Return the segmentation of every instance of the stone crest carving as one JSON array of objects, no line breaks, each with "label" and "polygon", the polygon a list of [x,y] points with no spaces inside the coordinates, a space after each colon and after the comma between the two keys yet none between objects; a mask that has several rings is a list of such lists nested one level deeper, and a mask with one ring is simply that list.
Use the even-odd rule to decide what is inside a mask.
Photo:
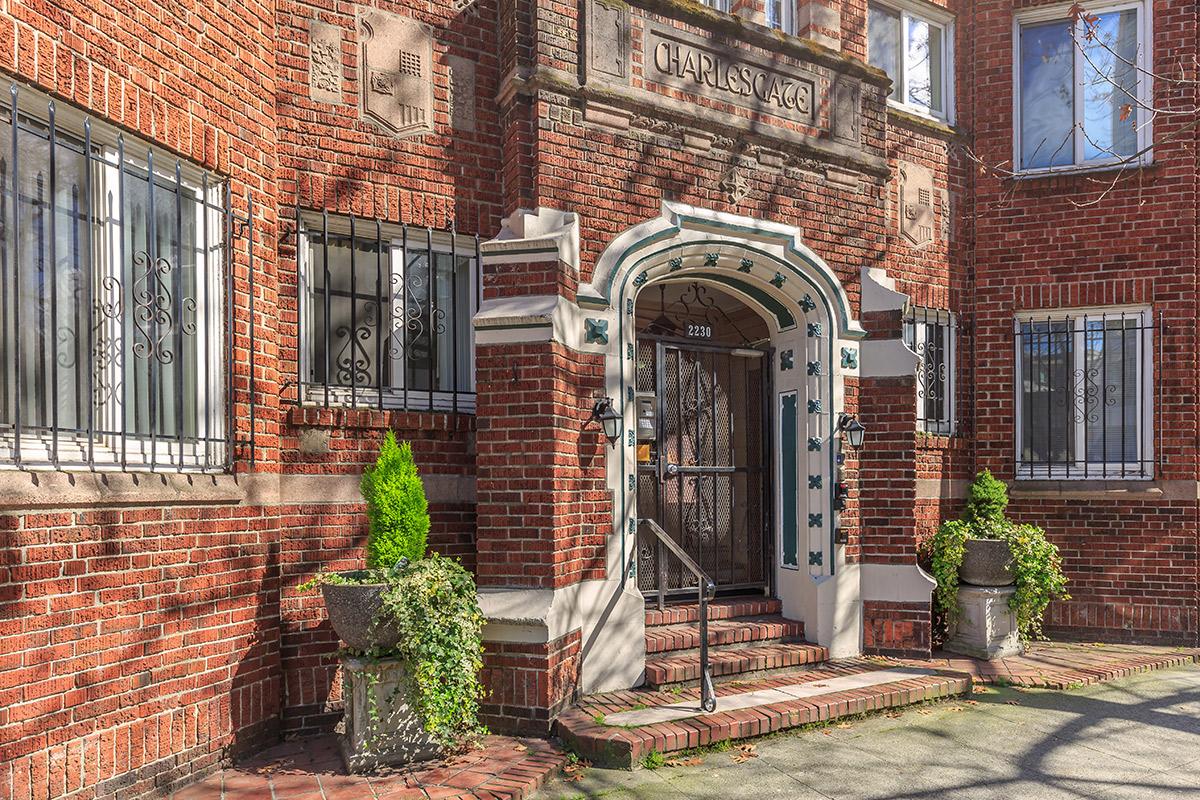
[{"label": "stone crest carving", "polygon": [[361,46],[360,59],[361,71],[360,82],[361,110],[364,118],[376,123],[398,137],[432,131],[432,100],[433,94],[432,65],[432,33],[427,27],[407,17],[371,9],[359,12],[358,23]]},{"label": "stone crest carving", "polygon": [[733,166],[726,171],[719,183],[719,187],[731,204],[737,205],[749,194],[749,182],[737,166]]},{"label": "stone crest carving", "polygon": [[314,101],[330,103],[342,103],[342,29],[337,26],[317,20],[311,20],[309,26],[309,82],[310,96]]},{"label": "stone crest carving", "polygon": [[934,227],[933,175],[930,169],[902,161],[899,165],[899,230],[904,240],[912,246],[919,248],[933,241]]},{"label": "stone crest carving", "polygon": [[619,0],[588,0],[587,5],[585,48],[586,80],[598,78],[626,83],[630,73],[630,16],[629,7]]},{"label": "stone crest carving", "polygon": [[830,91],[832,95],[831,134],[836,141],[857,145],[860,141],[861,113],[861,85],[857,80],[844,76],[839,76],[833,80]]},{"label": "stone crest carving", "polygon": [[460,56],[447,56],[449,71],[449,81],[450,117],[452,129],[470,132],[476,131],[476,66],[474,61]]}]

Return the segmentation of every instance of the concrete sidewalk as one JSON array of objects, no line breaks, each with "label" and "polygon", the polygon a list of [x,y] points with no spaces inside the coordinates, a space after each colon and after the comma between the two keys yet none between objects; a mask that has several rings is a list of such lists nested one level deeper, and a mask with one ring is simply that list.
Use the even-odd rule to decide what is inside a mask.
[{"label": "concrete sidewalk", "polygon": [[627,771],[587,769],[581,781],[556,780],[535,796],[540,800],[601,797],[611,800],[694,800],[699,797],[720,800],[915,798],[980,798],[986,800],[1057,800],[1061,798],[1200,798],[1200,665],[1134,676],[1069,692],[982,686],[969,700],[951,701],[800,733],[785,734],[755,742],[756,757],[747,758],[736,749],[705,753],[698,765]]}]

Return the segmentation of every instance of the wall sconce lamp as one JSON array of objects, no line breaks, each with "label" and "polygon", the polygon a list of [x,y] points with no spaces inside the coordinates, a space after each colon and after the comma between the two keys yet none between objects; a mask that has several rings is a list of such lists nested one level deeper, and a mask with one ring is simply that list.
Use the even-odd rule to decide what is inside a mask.
[{"label": "wall sconce lamp", "polygon": [[865,434],[865,427],[852,415],[844,413],[840,416],[835,432],[841,432],[845,440],[849,446],[856,449],[863,445]]},{"label": "wall sconce lamp", "polygon": [[612,398],[604,397],[595,401],[591,414],[588,421],[598,421],[611,447],[614,447],[620,436],[620,428],[622,421],[622,415],[614,408]]}]

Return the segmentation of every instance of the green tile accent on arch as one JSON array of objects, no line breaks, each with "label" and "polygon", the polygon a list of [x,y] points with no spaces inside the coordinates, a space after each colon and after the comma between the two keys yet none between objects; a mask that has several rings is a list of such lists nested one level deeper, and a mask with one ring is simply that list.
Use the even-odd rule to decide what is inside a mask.
[{"label": "green tile accent on arch", "polygon": [[781,463],[780,487],[781,501],[781,557],[783,566],[798,567],[798,527],[797,523],[798,509],[797,485],[798,477],[797,436],[798,431],[797,396],[795,392],[780,395],[780,441]]},{"label": "green tile accent on arch", "polygon": [[758,287],[727,273],[713,273],[701,271],[691,273],[691,277],[703,277],[714,282],[723,284],[735,289],[747,295],[773,315],[781,329],[789,328],[795,325],[795,318],[785,305],[777,299]]}]

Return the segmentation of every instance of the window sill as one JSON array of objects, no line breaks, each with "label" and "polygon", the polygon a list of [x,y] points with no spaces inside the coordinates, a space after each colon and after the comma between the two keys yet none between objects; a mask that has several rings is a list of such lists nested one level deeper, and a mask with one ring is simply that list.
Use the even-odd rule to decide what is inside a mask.
[{"label": "window sill", "polygon": [[1009,492],[1012,497],[1026,499],[1052,498],[1091,499],[1141,499],[1152,500],[1166,497],[1170,493],[1166,484],[1175,482],[1162,482],[1151,479],[1139,478],[1117,479],[1069,479],[1053,480],[1016,478],[1010,484]]},{"label": "window sill", "polygon": [[288,413],[288,421],[295,428],[326,428],[333,427],[345,429],[416,431],[470,431],[475,429],[474,410],[466,411],[461,410],[456,414],[449,411],[422,411],[382,410],[365,408],[331,407],[306,405],[298,407],[293,406]]},{"label": "window sill", "polygon": [[1138,163],[1112,163],[1090,166],[1084,165],[1068,166],[1046,169],[1017,171],[1009,179],[1015,181],[1031,181],[1061,177],[1072,177],[1124,172],[1153,172],[1158,164],[1151,159],[1147,159]]},{"label": "window sill", "polygon": [[959,135],[958,130],[946,120],[929,114],[922,113],[912,108],[889,100],[887,109],[889,118],[908,126],[920,127],[926,131],[942,137],[954,137]]}]

